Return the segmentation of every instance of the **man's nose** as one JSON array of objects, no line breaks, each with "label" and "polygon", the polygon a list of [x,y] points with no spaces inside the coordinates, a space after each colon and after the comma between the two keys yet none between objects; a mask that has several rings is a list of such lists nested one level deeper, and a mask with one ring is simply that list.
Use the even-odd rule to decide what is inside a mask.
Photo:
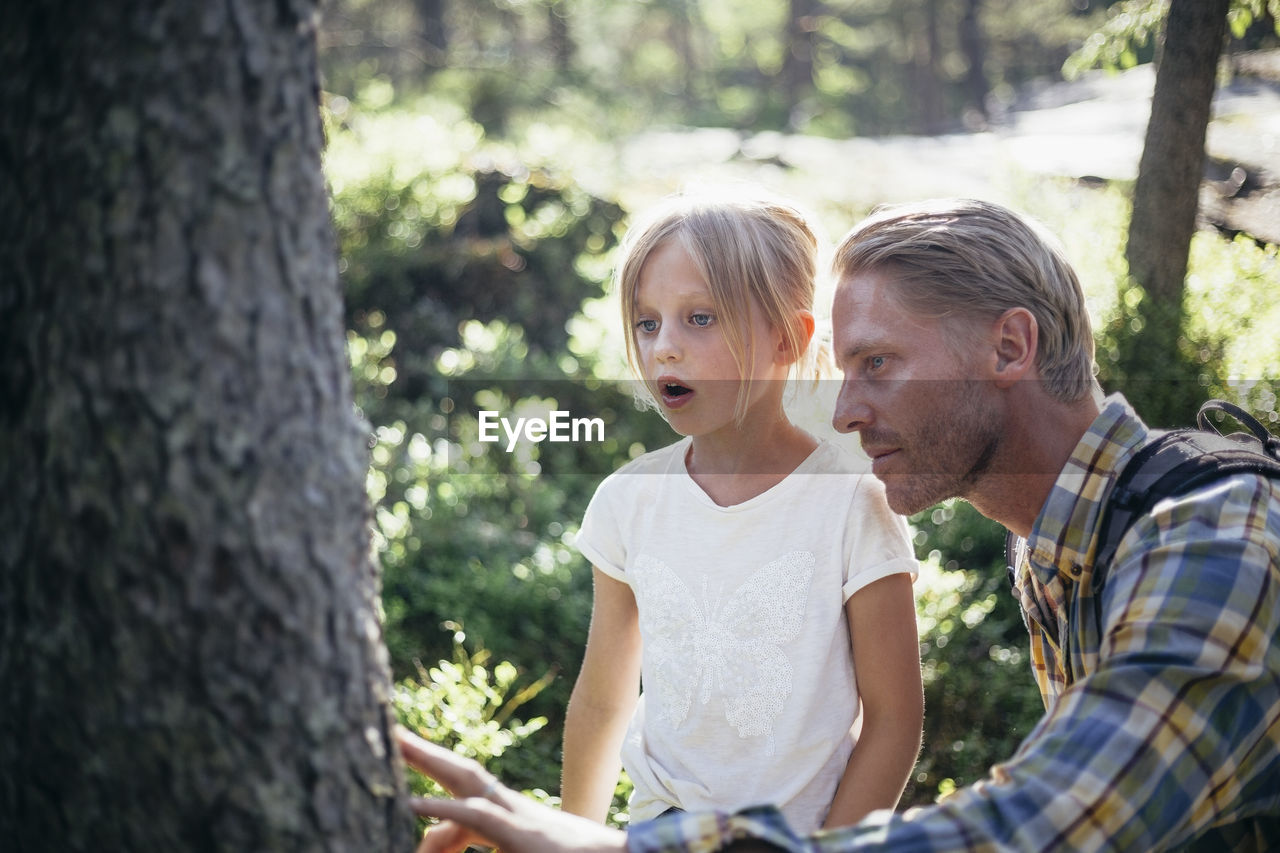
[{"label": "man's nose", "polygon": [[833,428],[841,433],[853,433],[865,428],[871,422],[872,412],[862,393],[861,382],[847,378],[843,383],[837,398],[832,421]]}]

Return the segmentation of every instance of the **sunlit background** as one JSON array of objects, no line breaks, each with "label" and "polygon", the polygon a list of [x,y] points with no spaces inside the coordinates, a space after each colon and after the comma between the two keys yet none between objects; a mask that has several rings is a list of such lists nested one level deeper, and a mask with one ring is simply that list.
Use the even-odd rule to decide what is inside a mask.
[{"label": "sunlit background", "polygon": [[[623,338],[607,286],[614,249],[631,215],[666,193],[706,182],[751,181],[797,200],[833,241],[876,204],[944,195],[979,196],[1038,217],[1062,239],[1087,288],[1104,384],[1130,391],[1139,380],[1124,364],[1125,341],[1143,328],[1145,295],[1127,276],[1124,252],[1133,189],[1150,103],[1163,3],[1070,0],[333,0],[324,6],[321,49],[327,151],[357,399],[373,433],[369,491],[375,502],[388,640],[404,720],[489,762],[512,783],[549,799],[557,789],[563,709],[580,661],[590,607],[590,571],[572,544],[586,502],[605,471],[674,438],[657,414],[639,411],[624,384]],[[1280,367],[1280,69],[1275,22],[1262,2],[1236,2],[1208,140],[1201,227],[1193,241],[1179,348],[1188,362],[1192,398],[1230,395],[1276,428]],[[912,518],[918,554],[928,564],[917,586],[927,702],[925,748],[904,803],[923,803],[984,775],[991,762],[1011,754],[1041,710],[1024,651],[1025,632],[1003,577],[1003,531],[962,503],[947,503]],[[480,409],[598,413],[609,422],[607,441],[580,445],[526,445],[515,455],[476,445],[475,412]]]}]

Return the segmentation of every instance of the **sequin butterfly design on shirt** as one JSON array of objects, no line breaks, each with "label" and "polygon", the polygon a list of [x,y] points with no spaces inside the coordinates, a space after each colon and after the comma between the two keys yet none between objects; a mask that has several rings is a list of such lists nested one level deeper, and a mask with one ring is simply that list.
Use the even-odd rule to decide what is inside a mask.
[{"label": "sequin butterfly design on shirt", "polygon": [[640,622],[650,666],[646,668],[648,702],[672,728],[678,728],[687,717],[695,695],[705,706],[715,694],[723,698],[725,718],[742,738],[765,736],[767,753],[773,754],[773,725],[791,691],[792,665],[780,646],[799,636],[816,559],[811,552],[796,550],[769,563],[748,577],[726,600],[712,600],[703,581],[701,595],[696,597],[682,579],[663,562],[643,554],[635,561],[634,572],[641,602]]}]

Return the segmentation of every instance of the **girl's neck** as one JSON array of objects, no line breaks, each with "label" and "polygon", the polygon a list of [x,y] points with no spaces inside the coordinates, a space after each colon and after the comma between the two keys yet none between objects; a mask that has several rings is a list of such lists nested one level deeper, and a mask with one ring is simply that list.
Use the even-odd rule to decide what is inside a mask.
[{"label": "girl's neck", "polygon": [[738,427],[711,435],[693,436],[685,461],[687,470],[694,481],[718,506],[729,506],[745,502],[776,486],[797,468],[817,448],[817,440],[790,422],[785,416],[780,415],[762,424],[745,423]]}]

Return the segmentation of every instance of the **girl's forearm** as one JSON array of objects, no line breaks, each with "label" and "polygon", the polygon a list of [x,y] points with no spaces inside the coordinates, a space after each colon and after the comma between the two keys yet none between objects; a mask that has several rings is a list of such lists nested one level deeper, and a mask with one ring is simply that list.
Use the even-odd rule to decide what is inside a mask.
[{"label": "girl's forearm", "polygon": [[561,793],[561,810],[602,822],[606,820],[621,767],[619,754],[629,715],[616,710],[611,711],[583,708],[585,703],[571,699],[566,717]]},{"label": "girl's forearm", "polygon": [[867,721],[835,793],[824,827],[830,828],[855,824],[873,811],[897,806],[916,761],[921,743],[921,727],[895,720],[892,725],[876,726]]},{"label": "girl's forearm", "polygon": [[603,822],[606,818],[620,770],[620,747],[639,696],[642,651],[635,600],[629,586],[593,568],[594,589],[593,611],[583,666],[573,689],[566,712],[562,777],[562,810]]}]

